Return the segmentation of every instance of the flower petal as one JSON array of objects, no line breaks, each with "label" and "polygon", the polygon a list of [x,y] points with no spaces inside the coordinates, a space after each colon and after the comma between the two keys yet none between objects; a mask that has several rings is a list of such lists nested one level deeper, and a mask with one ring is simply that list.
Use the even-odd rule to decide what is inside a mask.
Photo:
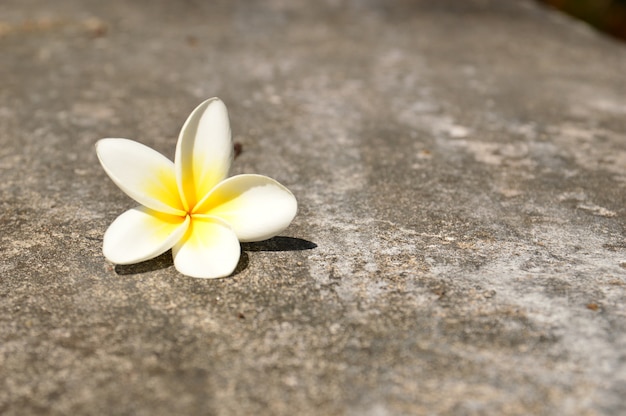
[{"label": "flower petal", "polygon": [[278,234],[288,226],[296,215],[297,207],[297,201],[291,192],[278,182],[268,177],[260,175],[245,174],[232,177],[222,182],[214,188],[204,201],[198,206],[198,213],[218,217],[224,220],[230,225],[240,241],[244,242],[265,240]]},{"label": "flower petal", "polygon": [[177,270],[185,275],[198,278],[216,278],[228,276],[233,272],[238,263],[241,249],[237,237],[227,224],[218,218],[207,217],[201,218],[193,217],[189,228],[185,237],[176,244],[173,248],[174,263]]},{"label": "flower petal", "polygon": [[111,138],[99,140],[96,144],[96,151],[99,159],[105,171],[115,184],[130,197],[141,204],[158,211],[175,215],[185,215],[178,191],[173,163],[163,155],[140,143],[128,139]]},{"label": "flower petal", "polygon": [[180,194],[186,209],[190,211],[213,187],[227,176],[233,157],[233,147],[231,139],[231,133],[227,110],[222,101],[217,98],[211,98],[198,106],[190,115],[184,125],[179,136],[175,155],[176,177]]},{"label": "flower petal", "polygon": [[183,237],[189,226],[190,221],[189,216],[176,216],[158,212],[145,207],[138,207],[127,211],[119,216],[109,227],[104,235],[103,252],[106,258],[115,264],[132,264],[153,258],[165,252]]}]

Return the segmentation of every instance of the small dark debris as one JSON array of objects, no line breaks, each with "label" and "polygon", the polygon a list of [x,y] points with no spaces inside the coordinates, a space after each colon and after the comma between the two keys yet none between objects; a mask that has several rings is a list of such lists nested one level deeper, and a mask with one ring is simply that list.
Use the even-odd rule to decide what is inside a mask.
[{"label": "small dark debris", "polygon": [[603,244],[603,246],[602,247],[612,252],[616,252],[621,249],[626,249],[626,242],[617,242],[619,243],[611,244],[612,243]]},{"label": "small dark debris", "polygon": [[243,320],[245,319],[245,315],[241,312],[239,312],[237,316],[239,320],[240,319]]},{"label": "small dark debris", "polygon": [[439,300],[443,298],[446,294],[446,290],[443,288],[436,288],[431,291],[436,295],[437,295]]},{"label": "small dark debris", "polygon": [[96,18],[91,18],[84,21],[83,24],[84,28],[91,37],[96,38],[104,37],[108,31],[108,27],[106,23]]},{"label": "small dark debris", "polygon": [[235,142],[234,145],[234,157],[235,159],[242,153],[243,149],[243,145],[239,142]]},{"label": "small dark debris", "polygon": [[185,39],[188,46],[194,47],[197,46],[198,42],[198,38],[192,35],[188,35]]}]

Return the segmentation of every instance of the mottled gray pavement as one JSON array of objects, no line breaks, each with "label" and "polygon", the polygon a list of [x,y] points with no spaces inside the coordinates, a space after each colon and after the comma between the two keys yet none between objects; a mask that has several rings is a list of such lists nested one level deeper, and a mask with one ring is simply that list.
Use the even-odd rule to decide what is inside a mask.
[{"label": "mottled gray pavement", "polygon": [[[243,415],[479,415],[626,415],[626,46],[527,0],[211,1],[85,1],[3,0],[0,6],[0,413],[4,415]],[[210,96],[220,96],[229,107],[234,138],[244,145],[233,171],[269,175],[289,187],[299,199],[299,215],[281,237],[265,243],[248,244],[234,277],[218,280],[196,280],[176,273],[169,253],[143,264],[122,267],[109,264],[101,254],[102,234],[115,217],[134,204],[106,176],[96,160],[94,142],[101,137],[130,137],[173,157],[177,134],[189,111]]]}]

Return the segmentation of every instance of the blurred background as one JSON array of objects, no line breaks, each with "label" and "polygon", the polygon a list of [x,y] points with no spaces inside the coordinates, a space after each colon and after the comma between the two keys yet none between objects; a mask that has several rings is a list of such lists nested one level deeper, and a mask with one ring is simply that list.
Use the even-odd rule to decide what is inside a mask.
[{"label": "blurred background", "polygon": [[613,36],[622,40],[626,40],[626,0],[537,0],[540,2],[561,10],[564,12],[587,22],[593,26]]}]

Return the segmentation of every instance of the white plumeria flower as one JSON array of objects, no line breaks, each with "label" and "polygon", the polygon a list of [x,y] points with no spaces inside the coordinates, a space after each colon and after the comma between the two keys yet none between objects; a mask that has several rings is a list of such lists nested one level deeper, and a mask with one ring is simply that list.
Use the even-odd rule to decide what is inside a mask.
[{"label": "white plumeria flower", "polygon": [[104,234],[103,253],[109,261],[119,264],[131,264],[151,259],[172,248],[175,268],[185,275],[202,278],[216,278],[230,275],[238,263],[241,250],[239,242],[261,241],[275,236],[289,225],[296,214],[297,202],[292,193],[278,182],[266,176],[246,174],[226,178],[233,159],[233,147],[227,109],[219,98],[212,98],[199,105],[191,114],[183,126],[177,144],[174,163],[153,149],[134,141],[118,138],[100,139],[96,145],[97,155],[105,171],[118,187],[141,205],[125,212],[114,221]]}]

